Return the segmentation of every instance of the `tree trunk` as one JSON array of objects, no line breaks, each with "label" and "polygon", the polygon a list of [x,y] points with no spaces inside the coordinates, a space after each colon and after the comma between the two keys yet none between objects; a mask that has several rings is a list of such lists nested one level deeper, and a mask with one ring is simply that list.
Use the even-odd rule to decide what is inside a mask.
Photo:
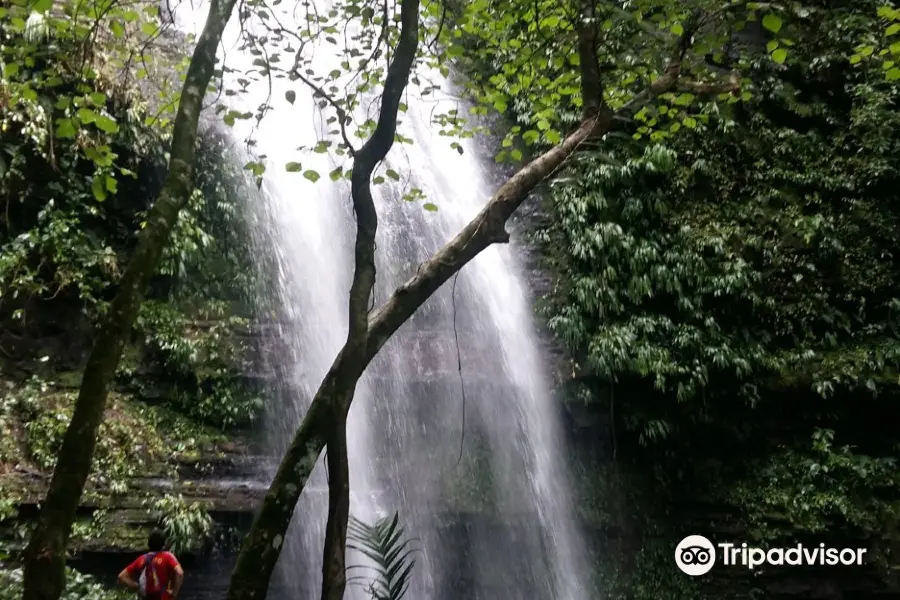
[{"label": "tree trunk", "polygon": [[86,365],[71,421],[66,431],[39,519],[25,552],[23,600],[57,600],[64,591],[66,548],[78,504],[90,471],[99,426],[103,418],[109,386],[114,376],[150,279],[154,274],[179,212],[187,202],[192,189],[192,172],[199,118],[203,98],[213,74],[217,49],[225,26],[231,14],[236,0],[212,0],[209,15],[192,57],[183,88],[174,126],[169,169],[162,191],[148,214],[146,225],[139,233],[135,251],[119,284],[119,289],[101,325]]},{"label": "tree trunk", "polygon": [[[610,112],[601,101],[593,102],[593,112],[586,115],[581,124],[557,145],[531,161],[503,184],[476,217],[455,237],[416,270],[416,275],[400,286],[374,314],[370,315],[362,339],[358,336],[360,296],[357,280],[361,273],[370,273],[374,280],[374,264],[361,271],[361,257],[366,265],[374,256],[374,246],[360,254],[364,213],[371,198],[368,181],[375,163],[369,169],[362,150],[355,157],[353,176],[353,199],[358,218],[356,268],[351,296],[350,335],[322,382],[281,463],[242,549],[231,578],[227,600],[263,600],[296,504],[319,456],[332,432],[335,403],[351,403],[356,383],[369,363],[392,335],[428,298],[466,264],[491,244],[509,241],[505,223],[525,199],[540,183],[554,175],[585,141],[608,133],[616,120],[625,118],[655,97],[678,87],[682,61],[691,33],[686,33],[680,40],[675,52],[663,74],[617,113]],[[385,104],[393,98],[390,75],[386,81],[378,128],[367,146],[374,140],[382,126],[396,127],[396,108],[391,123],[385,124]],[[724,84],[683,84],[696,93],[718,93],[736,88],[737,83],[733,80]],[[599,68],[582,71],[584,90],[599,91]],[[329,550],[343,554],[344,543],[338,548],[332,541]],[[328,523],[341,507],[337,502],[330,511]],[[335,529],[334,535],[346,535],[344,530]],[[365,186],[356,187],[364,178]],[[397,62],[401,53],[398,45]]]},{"label": "tree trunk", "polygon": [[[347,340],[320,387],[300,428],[305,434],[296,436],[281,465],[243,547],[232,575],[227,597],[231,600],[263,600],[299,495],[306,483],[327,440],[329,476],[329,510],[323,554],[322,600],[342,600],[346,584],[346,535],[349,512],[349,473],[346,442],[346,419],[358,381],[368,363],[368,306],[375,280],[375,240],[377,229],[377,213],[371,190],[371,176],[377,165],[384,159],[394,143],[399,107],[414,61],[418,45],[419,0],[403,0],[401,7],[401,30],[397,48],[388,68],[377,125],[372,135],[359,150],[350,149],[353,159],[351,194],[357,225],[354,258],[355,269],[349,297],[349,322]],[[309,419],[310,414],[317,414],[319,418]]]},{"label": "tree trunk", "polygon": [[343,410],[343,406],[349,407],[349,401],[345,400],[336,409],[333,419],[332,431],[327,443],[327,455],[329,502],[329,507],[323,554],[323,558],[321,600],[343,600],[346,584],[346,540],[350,501],[349,462],[347,440],[347,411]]}]

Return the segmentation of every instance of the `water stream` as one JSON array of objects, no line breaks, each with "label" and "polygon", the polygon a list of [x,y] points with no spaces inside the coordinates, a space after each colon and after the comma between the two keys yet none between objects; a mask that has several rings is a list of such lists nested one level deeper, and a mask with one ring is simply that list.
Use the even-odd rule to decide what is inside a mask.
[{"label": "water stream", "polygon": [[[511,245],[487,249],[433,296],[387,344],[358,384],[349,424],[352,514],[366,521],[398,511],[419,552],[409,599],[588,600],[588,567],[571,503],[558,414],[534,329],[531,306],[514,239]],[[266,422],[273,452],[281,451],[289,442],[317,386],[346,337],[347,294],[351,278],[354,223],[347,182],[333,183],[326,175],[343,159],[325,154],[300,154],[295,148],[314,145],[328,125],[301,82],[272,79],[271,95],[275,108],[252,134],[257,143],[254,153],[266,155],[267,171],[259,195],[248,202],[248,217],[262,268],[271,270],[278,289],[262,301],[277,324],[266,359],[278,374]],[[459,231],[491,195],[476,146],[463,140],[461,156],[429,121],[436,104],[456,103],[446,82],[443,98],[423,100],[412,85],[399,131],[414,143],[395,146],[386,162],[402,179],[374,187],[380,220],[377,247],[376,306],[415,272],[416,266]],[[301,500],[269,594],[272,600],[318,598],[327,495],[322,461]],[[238,29],[235,17],[225,35],[226,64],[243,72],[256,57],[237,48]],[[271,92],[266,79],[250,84],[245,95],[225,100],[239,110],[254,110]],[[400,198],[404,187],[418,186],[439,209],[433,213]],[[199,31],[206,11],[180,7],[177,19],[183,29]],[[315,68],[326,72],[339,59],[326,47],[317,47]],[[323,175],[315,184],[283,167],[292,160]],[[251,124],[235,125],[236,140],[251,133]],[[366,598],[361,588],[349,588],[347,598]],[[295,17],[285,10],[278,16],[285,26]],[[297,91],[293,104],[284,99],[287,89]],[[374,115],[378,104],[360,110]],[[271,471],[259,475],[268,482]]]}]

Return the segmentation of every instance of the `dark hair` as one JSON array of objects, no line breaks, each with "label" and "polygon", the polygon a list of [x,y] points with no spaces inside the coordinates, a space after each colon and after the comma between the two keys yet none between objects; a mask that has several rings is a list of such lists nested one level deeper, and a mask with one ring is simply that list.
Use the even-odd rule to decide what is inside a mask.
[{"label": "dark hair", "polygon": [[165,545],[166,540],[166,536],[162,531],[158,530],[153,530],[150,534],[148,540],[148,544],[149,550],[153,552],[157,552],[162,551]]}]

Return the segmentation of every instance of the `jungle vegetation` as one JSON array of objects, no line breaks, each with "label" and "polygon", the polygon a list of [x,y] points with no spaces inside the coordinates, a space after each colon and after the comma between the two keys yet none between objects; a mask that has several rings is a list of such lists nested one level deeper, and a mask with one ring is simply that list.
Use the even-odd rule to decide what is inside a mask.
[{"label": "jungle vegetation", "polygon": [[[81,373],[79,392],[42,406],[58,423],[43,423],[18,393],[0,406],[0,426],[25,429],[23,444],[53,479],[25,556],[24,599],[57,600],[65,589],[64,559],[78,502],[113,432],[103,413],[116,406],[109,390],[134,369],[127,347],[177,376],[169,408],[192,421],[228,429],[251,423],[262,405],[234,381],[232,330],[246,323],[245,297],[255,284],[232,192],[247,175],[260,179],[271,166],[254,160],[231,172],[214,136],[197,135],[205,93],[224,97],[214,111],[226,127],[239,119],[264,118],[280,102],[293,102],[297,93],[271,99],[254,114],[228,109],[227,98],[243,92],[225,85],[215,52],[229,18],[257,22],[244,41],[258,58],[246,78],[282,77],[314,92],[334,128],[310,152],[332,152],[346,161],[328,179],[349,181],[358,226],[348,336],[284,459],[243,548],[231,581],[228,600],[263,599],[290,519],[316,458],[328,446],[330,502],[322,598],[343,597],[349,512],[345,423],[357,379],[390,335],[434,292],[486,246],[507,241],[506,221],[534,191],[546,200],[546,222],[537,235],[557,284],[544,306],[549,325],[573,356],[573,396],[606,415],[633,472],[662,474],[656,481],[667,493],[711,496],[738,506],[742,523],[761,540],[837,531],[869,541],[889,568],[897,504],[891,405],[897,372],[893,189],[900,13],[886,2],[789,3],[636,0],[626,2],[474,1],[456,3],[339,1],[295,31],[276,24],[278,9],[259,1],[214,0],[200,40],[181,40],[155,5],[89,0],[15,0],[2,7],[2,183],[5,208],[0,271],[4,353],[38,373],[43,355],[31,332],[68,333],[83,349],[66,368]],[[472,109],[433,117],[449,141],[485,133],[485,116],[509,124],[495,159],[512,172],[476,218],[381,305],[370,310],[377,222],[371,187],[409,175],[381,170],[380,162],[395,143],[409,81],[426,96],[426,69],[457,76]],[[319,74],[305,49],[308,43],[348,44],[342,69]],[[377,89],[377,118],[354,120],[363,97]],[[315,182],[323,177],[299,158],[279,167]],[[405,198],[437,211],[441,203],[412,188]],[[337,34],[352,25],[358,33],[339,43]],[[195,42],[192,56],[181,60],[182,47]],[[627,598],[654,593],[634,587]],[[116,455],[128,464],[148,458]]]}]

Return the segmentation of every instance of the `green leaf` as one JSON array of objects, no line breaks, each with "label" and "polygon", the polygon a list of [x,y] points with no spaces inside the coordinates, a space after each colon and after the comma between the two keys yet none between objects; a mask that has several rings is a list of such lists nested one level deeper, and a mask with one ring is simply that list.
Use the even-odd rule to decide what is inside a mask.
[{"label": "green leaf", "polygon": [[107,99],[104,93],[96,92],[90,95],[91,102],[97,106],[105,106],[105,104]]},{"label": "green leaf", "polygon": [[764,16],[762,20],[762,24],[765,28],[774,33],[778,33],[782,27],[782,19],[778,16],[774,14],[770,13]]},{"label": "green leaf", "polygon": [[552,129],[545,132],[544,136],[548,143],[553,144],[558,144],[561,140],[561,134],[557,131]]},{"label": "green leaf", "polygon": [[772,52],[772,57],[775,62],[782,65],[785,61],[787,56],[787,51],[783,47]]},{"label": "green leaf", "polygon": [[118,126],[116,122],[112,119],[102,115],[98,114],[95,119],[94,123],[96,127],[103,131],[107,133],[114,133],[118,131]]},{"label": "green leaf", "polygon": [[679,36],[683,34],[684,30],[682,24],[678,23],[674,23],[670,28],[670,31],[674,34]]},{"label": "green leaf", "polygon": [[694,129],[696,126],[696,121],[694,118],[690,117],[684,117],[683,122],[684,126],[690,129]]},{"label": "green leaf", "polygon": [[4,76],[8,79],[15,77],[18,73],[20,68],[18,63],[10,62],[4,65]]},{"label": "green leaf", "polygon": [[230,127],[233,127],[236,119],[246,119],[250,117],[250,113],[243,113],[236,111],[232,110],[225,114],[223,118],[224,123]]},{"label": "green leaf", "polygon": [[518,149],[514,149],[510,151],[510,157],[515,161],[521,161],[523,156],[522,152]]},{"label": "green leaf", "polygon": [[400,177],[399,174],[395,171],[391,169],[387,169],[385,173],[388,177],[396,181],[400,181]]},{"label": "green leaf", "polygon": [[429,202],[423,204],[423,208],[427,211],[432,212],[434,212],[438,211],[438,207],[434,204]]},{"label": "green leaf", "polygon": [[107,195],[106,191],[104,187],[104,179],[99,176],[95,175],[92,180],[91,186],[93,195],[98,201],[102,202],[107,199]]},{"label": "green leaf", "polygon": [[462,46],[453,44],[455,45],[450,45],[447,49],[447,54],[451,57],[458,57],[464,55],[464,50]]},{"label": "green leaf", "polygon": [[285,97],[287,101],[291,104],[294,104],[296,97],[296,92],[292,90],[289,90],[285,92]]},{"label": "green leaf", "polygon": [[543,19],[539,24],[539,28],[554,28],[558,26],[560,22],[559,18],[551,15]]},{"label": "green leaf", "polygon": [[329,173],[329,176],[331,180],[336,182],[337,181],[342,177],[343,173],[343,167],[339,167]]},{"label": "green leaf", "polygon": [[320,179],[320,175],[316,171],[312,170],[308,170],[303,173],[303,175],[305,178],[314,183]]},{"label": "green leaf", "polygon": [[266,168],[262,162],[248,162],[243,168],[252,172],[255,176],[259,177],[265,172]]},{"label": "green leaf", "polygon": [[532,144],[536,142],[540,139],[540,132],[533,130],[528,130],[522,134],[523,141],[527,144]]},{"label": "green leaf", "polygon": [[285,166],[286,172],[299,172],[303,169],[301,163],[297,162],[288,162]]},{"label": "green leaf", "polygon": [[48,11],[52,8],[53,4],[53,0],[35,0],[35,2],[32,6],[32,11],[39,13],[44,13]]},{"label": "green leaf", "polygon": [[542,119],[538,121],[537,126],[539,130],[544,131],[549,130],[550,128],[550,124],[546,119]]},{"label": "green leaf", "polygon": [[89,124],[94,122],[98,115],[95,111],[85,108],[80,108],[76,114],[81,123],[85,124]]},{"label": "green leaf", "polygon": [[106,190],[111,193],[115,194],[117,191],[117,180],[113,177],[109,175],[105,175],[105,182]]},{"label": "green leaf", "polygon": [[895,81],[900,79],[900,68],[895,67],[888,70],[885,74],[885,79],[888,81]]},{"label": "green leaf", "polygon": [[767,51],[771,53],[772,52],[779,47],[779,42],[776,40],[772,40],[767,43]]},{"label": "green leaf", "polygon": [[885,34],[887,36],[892,36],[900,32],[900,24],[893,24],[886,29]]},{"label": "green leaf", "polygon": [[57,128],[55,134],[58,139],[65,139],[74,138],[76,134],[76,129],[72,119],[59,119],[57,122]]},{"label": "green leaf", "polygon": [[158,30],[157,25],[151,22],[144,22],[141,26],[141,31],[146,35],[151,37],[157,34]]}]

